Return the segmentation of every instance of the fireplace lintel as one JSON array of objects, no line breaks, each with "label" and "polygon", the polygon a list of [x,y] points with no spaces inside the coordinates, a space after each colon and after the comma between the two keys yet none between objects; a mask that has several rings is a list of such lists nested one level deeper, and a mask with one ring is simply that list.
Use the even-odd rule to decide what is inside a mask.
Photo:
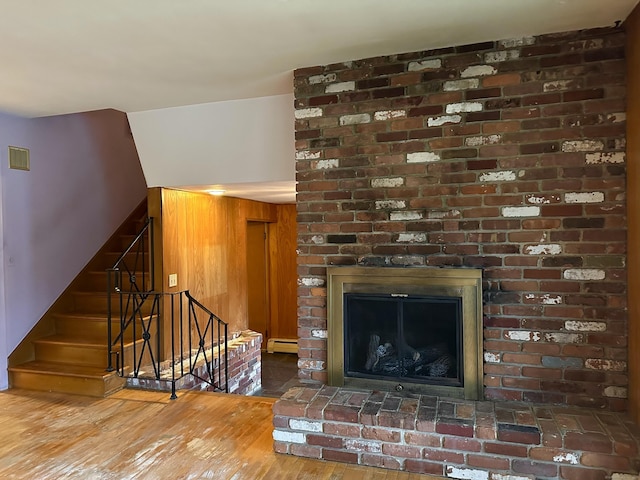
[{"label": "fireplace lintel", "polygon": [[[478,400],[483,398],[482,317],[482,298],[481,291],[482,273],[481,269],[465,268],[404,268],[382,267],[329,267],[327,271],[328,333],[328,383],[332,386],[391,390],[400,388],[408,392],[421,393]],[[356,292],[361,293],[385,293],[393,295],[423,294],[427,291],[436,295],[462,298],[463,315],[464,387],[456,387],[441,385],[425,385],[377,380],[373,383],[369,380],[344,376],[344,333],[343,322],[344,294]]]}]

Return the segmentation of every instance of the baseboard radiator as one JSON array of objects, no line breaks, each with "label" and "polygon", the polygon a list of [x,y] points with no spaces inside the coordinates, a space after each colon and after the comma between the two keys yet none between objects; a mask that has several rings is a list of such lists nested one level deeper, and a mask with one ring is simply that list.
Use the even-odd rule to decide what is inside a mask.
[{"label": "baseboard radiator", "polygon": [[273,353],[277,352],[280,353],[298,353],[298,343],[297,339],[270,338],[267,343],[267,353]]}]

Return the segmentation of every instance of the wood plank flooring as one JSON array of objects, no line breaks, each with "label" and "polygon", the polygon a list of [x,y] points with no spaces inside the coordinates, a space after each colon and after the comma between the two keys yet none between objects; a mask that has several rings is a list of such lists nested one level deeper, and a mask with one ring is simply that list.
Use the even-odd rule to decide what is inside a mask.
[{"label": "wood plank flooring", "polygon": [[332,479],[412,480],[434,478],[422,475],[301,458],[273,453],[272,448],[272,399],[199,392],[181,392],[177,400],[171,401],[167,393],[130,390],[123,390],[107,398],[96,398],[65,394],[19,390],[0,391],[0,478],[49,480],[68,479],[99,480],[150,479],[231,479],[235,480]]}]

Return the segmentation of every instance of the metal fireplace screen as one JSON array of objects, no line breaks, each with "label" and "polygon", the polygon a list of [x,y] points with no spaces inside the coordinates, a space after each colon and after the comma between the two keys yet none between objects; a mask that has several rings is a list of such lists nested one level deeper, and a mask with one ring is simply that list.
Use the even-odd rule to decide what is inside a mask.
[{"label": "metal fireplace screen", "polygon": [[454,386],[463,386],[463,369],[461,362],[464,357],[461,331],[462,305],[461,298],[424,296],[359,294],[346,293],[344,300],[344,328],[345,376],[372,379]]},{"label": "metal fireplace screen", "polygon": [[463,398],[474,400],[481,399],[483,394],[482,331],[482,273],[480,269],[450,268],[348,267],[327,267],[327,379],[329,385],[378,390],[404,390],[408,392]]}]

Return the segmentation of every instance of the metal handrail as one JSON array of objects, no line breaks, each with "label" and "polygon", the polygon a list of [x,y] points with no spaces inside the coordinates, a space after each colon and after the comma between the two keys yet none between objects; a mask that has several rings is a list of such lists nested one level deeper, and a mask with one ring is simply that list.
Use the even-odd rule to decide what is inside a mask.
[{"label": "metal handrail", "polygon": [[[131,305],[132,297],[128,295],[125,303],[122,295],[123,271],[128,275],[129,283],[129,290],[128,294],[154,291],[154,269],[153,254],[154,250],[153,227],[153,217],[148,217],[140,231],[129,245],[118,258],[112,267],[107,269],[107,310],[108,364],[107,371],[114,371],[112,358],[114,353],[112,349],[117,343],[122,333],[127,327],[122,321],[130,310],[135,308]],[[112,329],[112,296],[114,292],[119,294],[119,303],[121,324],[118,336],[114,340]],[[129,267],[126,261],[127,256],[133,251],[135,251],[133,266]],[[145,260],[147,231],[149,246],[149,259],[148,266]],[[141,273],[142,289],[138,283],[137,272]],[[148,282],[150,288],[145,288]]]},{"label": "metal handrail", "polygon": [[[176,399],[176,383],[189,374],[215,391],[229,392],[227,351],[228,337],[228,324],[214,314],[191,296],[188,290],[172,293],[148,292],[128,294],[134,297],[132,303],[135,307],[126,323],[131,330],[131,356],[125,360],[125,336],[122,331],[119,337],[120,355],[117,370],[120,376],[132,378],[142,378],[171,383],[171,399]],[[163,354],[160,336],[168,328],[170,329],[171,344],[169,360],[161,361]],[[124,364],[130,360],[129,368]],[[163,306],[167,307],[163,315]]]}]

